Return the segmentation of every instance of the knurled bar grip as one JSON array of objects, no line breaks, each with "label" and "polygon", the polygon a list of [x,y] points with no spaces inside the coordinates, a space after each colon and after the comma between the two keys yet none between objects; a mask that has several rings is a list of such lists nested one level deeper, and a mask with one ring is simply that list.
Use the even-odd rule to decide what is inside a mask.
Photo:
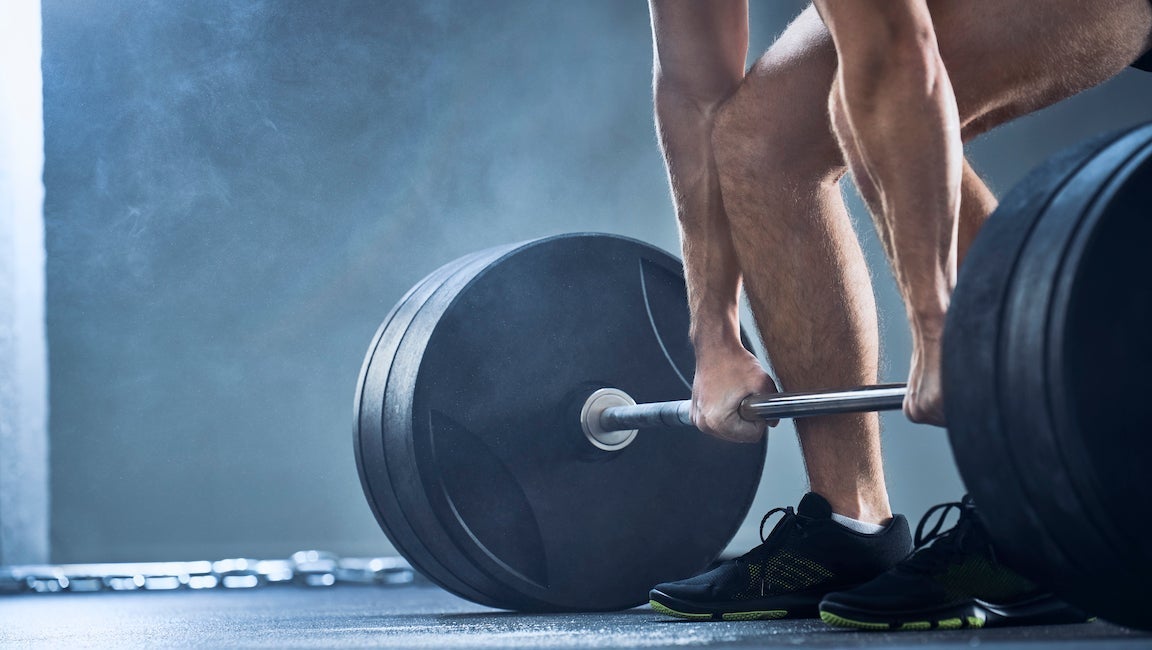
[{"label": "knurled bar grip", "polygon": [[[831,391],[764,394],[751,395],[742,401],[739,409],[741,417],[751,421],[757,419],[796,418],[848,413],[891,410],[901,409],[907,388],[905,384],[884,384]],[[682,400],[609,407],[600,416],[601,427],[607,431],[613,431],[660,427],[692,426],[689,400]]]}]

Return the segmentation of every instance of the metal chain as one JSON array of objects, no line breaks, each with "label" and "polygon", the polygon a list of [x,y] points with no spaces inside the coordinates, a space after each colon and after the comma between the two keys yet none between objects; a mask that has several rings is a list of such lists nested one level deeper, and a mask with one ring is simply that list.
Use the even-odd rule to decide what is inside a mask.
[{"label": "metal chain", "polygon": [[400,557],[343,558],[328,552],[309,550],[295,553],[288,559],[253,559],[241,558],[212,561],[122,563],[0,566],[0,595],[31,593],[65,593],[115,591],[165,591],[183,589],[245,589],[281,585],[294,585],[306,587],[327,587],[339,584],[394,586],[411,584],[418,579],[410,564]]}]

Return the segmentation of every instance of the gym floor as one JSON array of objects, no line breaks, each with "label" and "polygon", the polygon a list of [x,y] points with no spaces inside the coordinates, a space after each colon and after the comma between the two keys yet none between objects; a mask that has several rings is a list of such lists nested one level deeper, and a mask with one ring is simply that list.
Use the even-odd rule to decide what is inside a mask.
[{"label": "gym floor", "polygon": [[0,597],[0,648],[44,647],[376,647],[497,648],[514,647],[583,648],[747,647],[996,648],[1152,648],[1152,634],[1132,631],[1101,622],[1079,625],[926,632],[874,633],[832,629],[815,620],[700,623],[667,619],[645,607],[613,613],[530,615],[492,610],[467,602],[429,585],[382,588],[349,585],[325,588],[275,587],[241,590],[28,595]]}]

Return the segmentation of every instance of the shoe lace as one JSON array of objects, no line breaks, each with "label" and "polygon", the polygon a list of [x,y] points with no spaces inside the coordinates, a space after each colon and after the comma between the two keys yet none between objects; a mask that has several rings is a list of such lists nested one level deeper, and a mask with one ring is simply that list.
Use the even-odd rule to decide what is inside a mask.
[{"label": "shoe lace", "polygon": [[[924,514],[917,526],[914,537],[914,546],[918,549],[928,544],[938,538],[951,532],[960,524],[959,519],[952,529],[941,531],[949,515],[954,509],[959,511],[961,520],[964,516],[962,502],[948,502],[935,505]],[[924,529],[935,513],[939,513],[931,529],[925,534]]]},{"label": "shoe lace", "polygon": [[[759,526],[759,535],[762,543],[766,543],[769,537],[787,521],[794,518],[795,512],[793,507],[789,506],[787,507],[779,507],[771,509],[763,516]],[[784,513],[784,515],[772,530],[767,537],[764,533],[764,527],[773,514],[777,513]]]},{"label": "shoe lace", "polygon": [[[781,547],[791,536],[788,531],[795,531],[802,537],[807,536],[805,518],[797,516],[792,506],[772,508],[762,517],[759,527],[760,545],[737,559],[738,562],[747,563],[751,561],[762,561],[770,557],[771,552]],[[766,536],[764,532],[765,526],[772,516],[779,513],[784,514]],[[760,571],[759,584],[760,595],[764,596],[768,576],[766,571]]]},{"label": "shoe lace", "polygon": [[[968,551],[966,542],[972,538],[971,531],[980,524],[975,518],[973,501],[967,494],[961,501],[937,504],[927,511],[917,525],[914,537],[914,550],[907,560],[903,563],[904,567],[918,573],[929,573],[948,564]],[[944,525],[953,511],[958,513],[956,523],[950,528],[944,530]]]}]

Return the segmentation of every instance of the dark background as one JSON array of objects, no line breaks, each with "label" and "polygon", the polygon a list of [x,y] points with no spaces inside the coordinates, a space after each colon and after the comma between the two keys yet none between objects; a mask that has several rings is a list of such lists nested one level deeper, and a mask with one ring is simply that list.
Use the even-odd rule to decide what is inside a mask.
[{"label": "dark background", "polygon": [[[43,0],[43,52],[53,560],[76,561],[276,556],[315,546],[349,555],[390,552],[361,495],[351,447],[352,398],[360,362],[378,322],[406,289],[437,266],[478,248],[572,230],[620,232],[676,251],[677,235],[651,121],[651,47],[646,4],[639,2],[294,1]],[[984,137],[970,149],[975,162],[1001,192],[1047,155],[1088,135],[1152,118],[1152,75],[1129,70],[1104,86]],[[886,450],[894,507],[914,517],[937,501],[957,499],[961,492],[943,432],[886,415]],[[909,352],[903,313],[866,215],[852,194],[852,209],[874,270],[885,335],[885,380],[903,381]],[[791,427],[774,433],[762,489],[755,511],[795,502],[805,488]],[[804,3],[780,2],[752,6],[753,56],[765,47]],[[754,521],[733,542],[744,548],[755,541]]]}]

